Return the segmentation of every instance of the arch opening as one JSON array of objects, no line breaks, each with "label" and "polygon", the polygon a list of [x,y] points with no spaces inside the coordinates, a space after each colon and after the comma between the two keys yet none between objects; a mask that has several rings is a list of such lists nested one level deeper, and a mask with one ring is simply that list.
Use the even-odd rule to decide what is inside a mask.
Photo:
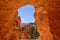
[{"label": "arch opening", "polygon": [[[19,8],[18,11],[18,16],[20,16],[21,20],[21,24],[22,32],[22,36],[25,36],[21,39],[28,39],[26,38],[31,39],[35,39],[39,36],[39,32],[38,34],[37,29],[34,17],[35,9],[36,8],[32,5],[28,4],[24,6]],[[26,34],[28,35],[23,35]],[[32,36],[32,34],[33,34],[33,35]],[[27,36],[29,37],[26,37]]]},{"label": "arch opening", "polygon": [[35,7],[29,4],[26,5],[18,9],[18,16],[22,17],[21,18],[21,23],[26,23],[33,22],[31,23],[35,22],[34,16],[33,16],[35,12]]}]

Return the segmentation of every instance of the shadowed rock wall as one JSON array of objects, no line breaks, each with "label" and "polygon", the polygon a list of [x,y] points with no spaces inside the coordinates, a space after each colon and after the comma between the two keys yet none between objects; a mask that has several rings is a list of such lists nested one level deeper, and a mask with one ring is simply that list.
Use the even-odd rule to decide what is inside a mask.
[{"label": "shadowed rock wall", "polygon": [[[53,0],[53,1],[50,1],[50,3],[48,4],[49,6],[46,7],[50,9],[47,9],[48,15],[49,16],[49,25],[50,25],[50,31],[52,33],[54,40],[60,40],[60,0]],[[51,3],[52,2],[52,3]]]},{"label": "shadowed rock wall", "polygon": [[[20,24],[18,20],[20,20],[17,14],[18,14],[17,11],[17,9],[27,4],[31,4],[31,5],[35,6],[35,14],[34,15],[36,22],[38,30],[38,31],[40,34],[40,39],[43,40],[60,40],[60,0],[0,0],[0,40],[19,40],[19,36],[18,35],[19,33],[19,29],[18,28],[20,27],[17,27],[16,26],[15,22],[18,21],[18,25]],[[21,35],[21,31],[20,29],[20,33]],[[16,20],[15,21],[15,19],[16,19]],[[20,35],[20,37],[21,37],[21,36]],[[17,30],[17,29],[18,29],[18,30]]]}]

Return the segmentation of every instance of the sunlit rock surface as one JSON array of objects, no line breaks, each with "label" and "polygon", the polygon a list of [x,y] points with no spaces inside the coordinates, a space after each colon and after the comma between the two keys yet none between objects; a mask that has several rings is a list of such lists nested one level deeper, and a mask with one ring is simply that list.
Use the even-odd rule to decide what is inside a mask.
[{"label": "sunlit rock surface", "polygon": [[[35,10],[36,8],[34,16],[36,21],[38,31],[40,34],[40,39],[43,40],[60,40],[60,0],[0,0],[0,40],[20,40],[18,39],[22,36],[18,36],[21,35],[21,29],[19,33],[19,28],[17,25],[17,28],[15,22],[19,20],[21,19],[18,19],[18,15],[16,14],[18,14],[17,9],[27,4],[31,4],[31,5],[35,6]],[[18,25],[21,25],[20,24],[20,20],[18,23]]]}]

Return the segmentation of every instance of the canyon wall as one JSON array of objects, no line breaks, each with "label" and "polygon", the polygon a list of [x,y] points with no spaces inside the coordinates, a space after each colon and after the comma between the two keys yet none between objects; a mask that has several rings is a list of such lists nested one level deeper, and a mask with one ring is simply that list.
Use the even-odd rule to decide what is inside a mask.
[{"label": "canyon wall", "polygon": [[[37,24],[38,30],[40,32],[40,38],[41,40],[60,40],[60,0],[47,0],[45,1],[46,4],[41,4],[40,10],[38,7],[37,9],[36,12],[38,12],[38,13],[35,13],[36,24]],[[41,9],[42,9],[42,10]],[[40,11],[41,10],[41,11]]]},{"label": "canyon wall", "polygon": [[[34,16],[36,21],[38,31],[40,35],[40,39],[43,40],[60,40],[60,0],[0,0],[0,40],[20,40],[18,39],[22,37],[18,35],[21,35],[21,31],[20,28],[21,30],[20,25],[20,19],[18,15],[17,9],[27,4],[31,4],[31,5],[35,6],[35,12]],[[18,23],[18,27],[17,25]],[[16,25],[16,23],[17,23],[17,24]]]},{"label": "canyon wall", "polygon": [[60,0],[54,0],[49,2],[53,2],[48,4],[49,6],[46,7],[50,9],[47,10],[48,14],[49,18],[48,16],[49,19],[50,31],[52,33],[54,40],[60,40]]},{"label": "canyon wall", "polygon": [[[20,19],[17,13],[16,6],[15,8],[16,4],[14,7],[15,2],[14,4],[11,2],[7,0],[0,0],[0,40],[19,40],[19,38],[20,38],[18,34],[22,34],[20,33],[21,31],[19,28],[20,26]],[[20,31],[20,32],[19,32],[19,31]]]}]

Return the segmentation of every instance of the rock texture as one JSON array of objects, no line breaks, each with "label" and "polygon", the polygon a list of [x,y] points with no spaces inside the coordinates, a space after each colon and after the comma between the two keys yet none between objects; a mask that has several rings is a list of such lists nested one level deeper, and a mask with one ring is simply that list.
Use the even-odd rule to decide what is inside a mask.
[{"label": "rock texture", "polygon": [[50,8],[47,10],[49,18],[50,31],[52,33],[54,40],[60,40],[60,0],[52,0],[54,1],[50,1],[54,3],[51,4],[49,3],[50,6],[48,7],[47,5],[47,8]]},{"label": "rock texture", "polygon": [[[19,40],[19,38],[20,38],[18,34],[22,34],[20,33],[22,31],[19,29],[20,25],[20,19],[18,15],[17,16],[17,11],[15,7],[17,5],[13,6],[15,5],[13,3],[15,2],[11,3],[12,1],[11,2],[8,0],[0,0],[0,40]],[[18,32],[19,30],[20,32]]]},{"label": "rock texture", "polygon": [[[30,4],[36,7],[35,8],[36,10],[35,10],[35,13],[34,16],[36,20],[36,24],[37,24],[38,31],[40,33],[40,38],[41,40],[60,40],[60,0],[0,0],[0,40],[19,40],[19,37],[18,34],[20,33],[18,31],[19,29],[18,28],[20,27],[16,27],[15,21],[21,20],[20,19],[16,19],[16,18],[18,18],[18,15],[17,15],[17,9],[27,4]],[[17,31],[16,29],[18,29]],[[21,34],[21,31],[20,34]],[[16,19],[16,20],[15,19]],[[18,24],[19,24],[19,23]]]}]

